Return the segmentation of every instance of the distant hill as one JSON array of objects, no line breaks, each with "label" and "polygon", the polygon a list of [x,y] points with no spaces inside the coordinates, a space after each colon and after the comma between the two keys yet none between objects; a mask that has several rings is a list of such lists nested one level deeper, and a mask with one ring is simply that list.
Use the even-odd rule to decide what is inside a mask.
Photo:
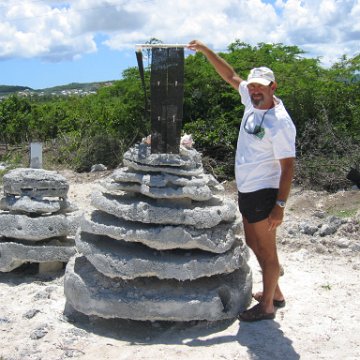
[{"label": "distant hill", "polygon": [[109,84],[113,82],[114,81],[108,81],[104,82],[100,82],[82,83],[72,83],[48,88],[37,90],[37,92],[55,92],[71,90],[79,90],[94,91],[103,86],[109,83]]},{"label": "distant hill", "polygon": [[19,86],[1,85],[0,86],[0,96],[4,96],[19,92],[20,91],[26,91],[24,90],[35,91],[29,87]]},{"label": "distant hill", "polygon": [[57,86],[41,89],[33,89],[29,87],[21,86],[0,85],[0,97],[4,97],[21,92],[29,92],[37,94],[43,93],[48,94],[56,93],[60,93],[64,91],[68,91],[70,92],[76,90],[80,90],[89,92],[90,91],[95,91],[102,87],[107,85],[111,85],[114,81],[105,81],[103,82],[79,83],[72,83],[64,85]]}]

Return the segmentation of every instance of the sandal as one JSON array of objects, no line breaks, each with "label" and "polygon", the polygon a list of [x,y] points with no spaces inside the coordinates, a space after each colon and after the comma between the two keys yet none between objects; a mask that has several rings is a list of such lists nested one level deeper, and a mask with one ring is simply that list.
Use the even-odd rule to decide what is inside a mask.
[{"label": "sandal", "polygon": [[[279,308],[284,308],[286,305],[286,303],[285,299],[281,300],[275,300],[274,298],[273,303],[274,307]],[[254,294],[252,296],[256,301],[261,302],[262,292]]]},{"label": "sandal", "polygon": [[284,308],[286,306],[286,302],[284,298],[283,300],[273,300],[273,303],[274,307],[279,308]]},{"label": "sandal", "polygon": [[243,312],[238,315],[238,319],[243,321],[252,322],[264,320],[273,320],[275,317],[275,312],[271,313],[267,313],[263,312],[263,311],[260,304],[258,304],[253,307]]}]

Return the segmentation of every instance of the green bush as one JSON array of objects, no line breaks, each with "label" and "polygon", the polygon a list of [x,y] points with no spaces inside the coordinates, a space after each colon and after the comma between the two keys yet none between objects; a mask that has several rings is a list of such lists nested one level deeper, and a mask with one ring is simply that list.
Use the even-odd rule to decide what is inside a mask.
[{"label": "green bush", "polygon": [[[344,57],[330,68],[322,68],[319,59],[303,58],[303,51],[296,46],[286,46],[282,44],[259,44],[254,47],[237,40],[228,46],[228,51],[221,54],[244,79],[254,66],[268,66],[274,70],[279,85],[277,94],[283,101],[297,128],[297,158],[296,181],[307,187],[322,188],[332,191],[350,185],[345,176],[351,167],[360,168],[360,54],[350,59]],[[97,94],[81,97],[40,97],[24,98],[14,95],[0,101],[0,143],[15,146],[29,143],[35,140],[45,143],[43,159],[44,168],[64,166],[80,171],[89,171],[93,164],[100,163],[112,168],[120,164],[124,151],[150,133],[149,109],[145,109],[144,93],[137,68],[129,68],[123,72],[122,79],[98,90]],[[196,53],[185,58],[184,106],[183,111],[183,131],[192,134],[195,141],[195,148],[203,154],[205,169],[214,174],[220,181],[234,177],[234,160],[238,131],[244,109],[238,93],[222,80],[202,54]],[[29,164],[27,144],[23,149],[9,150],[0,160],[25,166]],[[147,92],[149,97],[150,72],[148,67],[145,72]]]},{"label": "green bush", "polygon": [[123,141],[117,138],[103,134],[93,136],[82,139],[73,134],[73,136],[62,137],[58,142],[57,146],[59,150],[57,154],[53,157],[53,162],[56,162],[60,165],[64,165],[78,172],[85,172],[90,171],[92,165],[101,163],[111,169],[116,167],[121,163],[123,153],[127,150]]}]

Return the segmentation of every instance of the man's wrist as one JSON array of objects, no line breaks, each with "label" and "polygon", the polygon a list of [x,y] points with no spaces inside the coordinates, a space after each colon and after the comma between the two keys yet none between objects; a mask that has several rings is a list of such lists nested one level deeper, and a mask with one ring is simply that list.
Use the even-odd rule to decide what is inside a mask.
[{"label": "man's wrist", "polygon": [[285,208],[286,204],[286,201],[282,200],[276,200],[276,205],[280,207],[281,208]]}]

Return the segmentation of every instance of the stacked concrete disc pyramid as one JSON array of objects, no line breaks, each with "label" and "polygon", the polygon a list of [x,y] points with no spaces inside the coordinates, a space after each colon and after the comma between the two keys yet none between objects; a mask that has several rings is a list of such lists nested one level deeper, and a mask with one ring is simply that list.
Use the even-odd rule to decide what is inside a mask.
[{"label": "stacked concrete disc pyramid", "polygon": [[67,261],[76,253],[74,238],[81,214],[67,199],[69,186],[66,179],[56,172],[41,169],[19,168],[8,172],[3,178],[3,188],[5,196],[0,199],[0,271],[9,272],[25,263],[39,263],[42,270],[54,270]]},{"label": "stacked concrete disc pyramid", "polygon": [[247,264],[248,250],[239,237],[239,222],[236,203],[225,196],[223,187],[211,176],[204,173],[200,154],[195,150],[182,147],[179,155],[171,154],[151,154],[149,145],[139,144],[124,154],[124,168],[117,169],[103,184],[102,190],[92,192],[93,211],[85,215],[75,241],[81,255],[71,259],[67,266],[65,276],[65,295],[69,306],[82,313],[107,318],[121,318],[137,320],[166,320],[177,321],[206,320],[213,321],[232,318],[247,306],[251,298],[251,272]]}]

